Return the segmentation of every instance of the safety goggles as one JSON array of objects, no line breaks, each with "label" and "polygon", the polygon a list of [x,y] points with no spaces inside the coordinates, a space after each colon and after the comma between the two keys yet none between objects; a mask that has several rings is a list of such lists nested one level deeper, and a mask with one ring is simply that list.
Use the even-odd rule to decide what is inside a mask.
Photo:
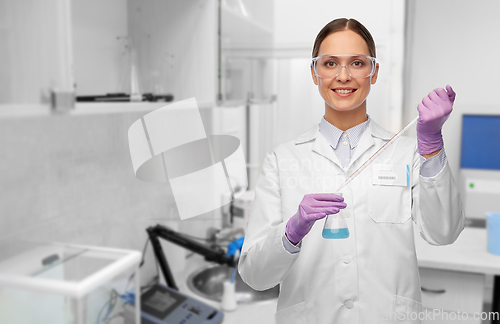
[{"label": "safety goggles", "polygon": [[325,78],[330,79],[338,77],[341,71],[342,67],[344,67],[351,78],[366,78],[371,76],[374,74],[376,67],[376,60],[374,57],[363,55],[339,54],[337,55],[325,55],[316,57],[312,59],[312,64],[315,75],[321,78]]}]

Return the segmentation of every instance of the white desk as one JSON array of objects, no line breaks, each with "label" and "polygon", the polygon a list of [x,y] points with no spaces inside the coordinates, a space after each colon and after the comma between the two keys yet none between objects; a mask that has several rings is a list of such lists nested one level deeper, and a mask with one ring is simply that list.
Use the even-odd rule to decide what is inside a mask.
[{"label": "white desk", "polygon": [[[462,282],[458,282],[455,287],[451,286],[449,292],[453,291],[452,298],[459,299],[456,286],[464,287],[472,281],[478,281],[478,275],[483,275],[487,274],[496,276],[493,289],[493,297],[492,312],[496,312],[500,311],[500,256],[492,254],[487,251],[487,242],[486,229],[466,227],[455,242],[453,244],[444,246],[434,246],[429,244],[422,239],[418,233],[415,233],[416,250],[417,254],[418,264],[421,270],[422,287],[424,284],[425,279],[422,275],[441,273],[432,269],[460,272],[465,275]],[[446,279],[452,280],[454,273],[451,272],[441,276],[438,280],[429,280],[434,283],[439,281],[444,287]],[[463,288],[467,295],[471,296],[471,287]],[[457,280],[460,280],[460,275],[457,275]],[[430,299],[434,298],[431,293]],[[499,323],[499,321],[493,322],[491,323]],[[483,286],[480,288],[482,292]]]},{"label": "white desk", "polygon": [[482,228],[474,228],[466,227],[455,242],[451,245],[439,246],[434,246],[429,244],[422,239],[417,232],[415,240],[418,262],[418,266],[422,267],[475,273],[496,275],[500,275],[500,256],[492,254],[487,251],[487,242],[486,229]]}]

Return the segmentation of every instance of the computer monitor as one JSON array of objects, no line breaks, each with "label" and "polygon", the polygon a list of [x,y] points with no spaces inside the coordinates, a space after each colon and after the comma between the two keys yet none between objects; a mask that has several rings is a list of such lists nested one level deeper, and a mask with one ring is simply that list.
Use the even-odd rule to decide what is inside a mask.
[{"label": "computer monitor", "polygon": [[460,184],[465,206],[465,216],[468,218],[485,218],[486,212],[500,212],[500,115],[480,115],[464,114],[462,117],[462,129],[460,163]]}]

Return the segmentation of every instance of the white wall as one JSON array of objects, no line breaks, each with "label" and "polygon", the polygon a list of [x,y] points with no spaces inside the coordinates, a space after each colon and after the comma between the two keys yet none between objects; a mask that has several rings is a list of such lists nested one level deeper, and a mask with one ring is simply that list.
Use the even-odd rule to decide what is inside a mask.
[{"label": "white wall", "polygon": [[376,42],[385,42],[390,37],[391,21],[391,14],[399,11],[404,1],[395,1],[387,0],[377,1],[363,0],[345,1],[335,0],[331,1],[319,0],[304,1],[296,0],[275,0],[275,18],[274,22],[275,30],[275,42],[277,48],[307,48],[310,55],[315,37],[325,24],[334,19],[343,17],[356,19],[365,25],[372,35]]},{"label": "white wall", "polygon": [[[444,87],[449,83],[457,94],[453,112],[443,128],[446,153],[455,178],[458,177],[462,114],[467,113],[477,114],[490,113],[500,114],[500,105],[497,99],[500,71],[496,56],[500,51],[500,43],[497,38],[500,30],[500,2],[496,0],[479,0],[475,1],[461,0],[409,0],[409,15],[410,27],[408,41],[408,49],[404,115],[405,123],[418,115],[416,108],[424,96],[437,87]],[[416,135],[413,128],[410,134]]]},{"label": "white wall", "polygon": [[377,47],[377,59],[380,64],[380,72],[378,81],[372,88],[368,101],[368,113],[379,123],[391,131],[396,131],[401,127],[402,113],[402,82],[404,37],[404,1],[395,0],[373,1],[368,0],[346,1],[337,1],[315,0],[311,1],[289,0],[275,0],[275,15],[274,27],[275,35],[275,55],[278,61],[276,75],[278,101],[277,106],[277,117],[275,123],[275,143],[293,138],[319,122],[324,113],[324,102],[311,78],[310,67],[312,47],[317,34],[327,23],[336,18],[344,17],[357,19],[371,32]]}]

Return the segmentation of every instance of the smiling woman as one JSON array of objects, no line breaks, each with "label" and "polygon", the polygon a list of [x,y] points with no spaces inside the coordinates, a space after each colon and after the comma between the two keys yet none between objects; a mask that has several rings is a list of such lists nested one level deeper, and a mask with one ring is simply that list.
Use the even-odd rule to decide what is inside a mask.
[{"label": "smiling woman", "polygon": [[[311,65],[311,71],[314,83],[318,86],[319,91],[325,102],[325,120],[341,129],[346,130],[367,120],[366,111],[366,99],[370,91],[371,85],[376,84],[379,66],[375,58],[375,44],[369,32],[357,20],[337,19],[326,25],[318,35],[313,48],[313,61]],[[335,59],[344,63],[340,65]],[[342,114],[343,118],[338,114]]]},{"label": "smiling woman", "polygon": [[[422,309],[418,270],[413,233],[414,223],[424,240],[434,245],[452,244],[463,229],[464,219],[461,201],[447,162],[441,137],[441,128],[451,111],[455,96],[451,87],[433,90],[418,107],[419,117],[417,128],[418,143],[412,138],[398,137],[389,148],[378,155],[373,164],[347,185],[339,187],[353,172],[389,141],[393,134],[380,127],[367,113],[367,98],[379,75],[374,42],[369,32],[356,20],[343,18],[332,21],[321,30],[315,41],[310,69],[313,81],[324,101],[325,113],[319,124],[295,139],[279,145],[267,155],[255,190],[256,194],[247,229],[238,269],[244,282],[256,290],[265,290],[280,283],[280,291],[275,319],[277,324],[287,323],[405,323],[418,324]],[[322,236],[324,222],[316,223],[328,215],[338,214],[342,210],[349,236]],[[404,321],[386,314],[411,314],[411,320]],[[291,160],[309,168],[287,168]],[[436,154],[431,158],[425,159],[428,153]]]}]

